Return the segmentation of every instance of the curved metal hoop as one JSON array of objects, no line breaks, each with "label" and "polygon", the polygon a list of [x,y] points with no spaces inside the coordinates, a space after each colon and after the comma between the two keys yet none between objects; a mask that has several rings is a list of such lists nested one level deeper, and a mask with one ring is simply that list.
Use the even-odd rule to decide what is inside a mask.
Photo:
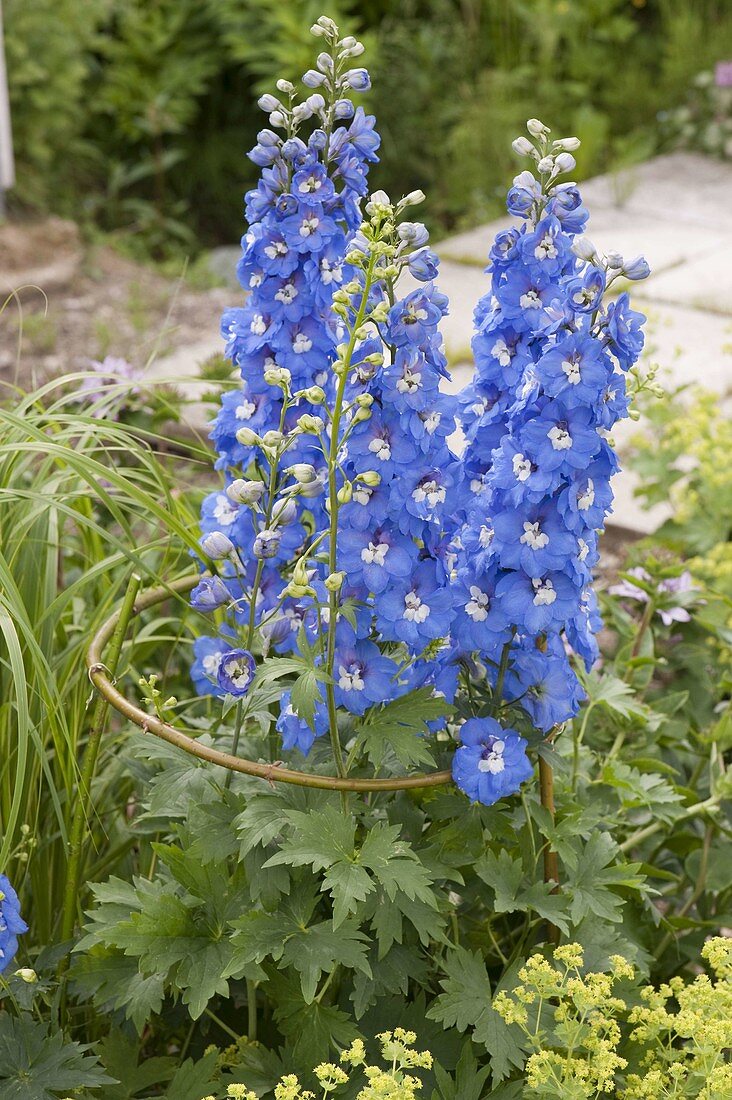
[{"label": "curved metal hoop", "polygon": [[[202,745],[193,738],[129,702],[115,686],[112,677],[103,662],[104,650],[113,635],[121,614],[121,607],[104,622],[90,643],[86,659],[90,679],[95,687],[114,709],[146,732],[152,733],[169,743],[194,756],[230,770],[258,777],[270,782],[282,782],[302,786],[331,790],[372,792],[441,786],[453,782],[450,771],[416,774],[401,778],[377,779],[352,778],[312,774],[286,768],[274,763],[268,764],[249,760]],[[169,597],[189,592],[199,580],[197,573],[142,593],[134,602],[133,615],[161,603]]]}]

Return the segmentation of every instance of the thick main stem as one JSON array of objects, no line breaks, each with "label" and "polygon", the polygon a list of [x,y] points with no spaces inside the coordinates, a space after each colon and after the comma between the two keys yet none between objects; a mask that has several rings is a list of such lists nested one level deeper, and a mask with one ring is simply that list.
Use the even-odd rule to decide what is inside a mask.
[{"label": "thick main stem", "polygon": [[[357,333],[363,324],[377,256],[372,252],[367,269],[359,308],[353,324],[347,349],[340,372],[335,402],[331,419],[331,431],[328,458],[328,487],[330,512],[329,535],[329,573],[334,574],[337,570],[337,537],[339,504],[338,499],[337,473],[340,424],[348,375],[357,339]],[[330,590],[326,666],[328,677],[326,692],[330,737],[338,773],[341,778],[345,777],[347,772],[339,737],[333,676],[338,608],[338,593]]]},{"label": "thick main stem", "polygon": [[[548,810],[553,824],[555,816],[554,789],[554,779],[552,766],[540,755],[539,762],[540,798],[543,807]],[[559,884],[559,867],[558,856],[547,840],[543,849],[544,882],[554,882],[553,892],[557,892]],[[547,932],[549,942],[556,945],[559,941],[559,929],[550,922],[547,922]]]},{"label": "thick main stem", "polygon": [[[108,705],[103,695],[98,695],[93,709],[90,731],[82,762],[70,834],[61,926],[61,942],[71,940],[73,933],[78,901],[85,826],[87,822],[91,799],[91,791]],[[114,677],[129,623],[134,613],[135,601],[142,581],[138,575],[132,574],[124,597],[119,616],[110,644],[106,665],[111,677]],[[61,969],[65,969],[68,960],[66,955],[61,964]]]}]

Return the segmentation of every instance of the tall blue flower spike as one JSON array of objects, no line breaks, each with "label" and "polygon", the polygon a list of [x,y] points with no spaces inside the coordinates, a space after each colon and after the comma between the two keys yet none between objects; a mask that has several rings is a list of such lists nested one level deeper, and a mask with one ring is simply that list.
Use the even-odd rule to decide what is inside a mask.
[{"label": "tall blue flower spike", "polygon": [[[475,309],[475,378],[458,397],[460,424],[468,442],[463,465],[469,494],[456,573],[453,638],[459,648],[484,658],[500,704],[518,700],[536,728],[545,733],[577,713],[583,692],[569,660],[573,650],[589,669],[598,655],[595,634],[600,625],[591,572],[598,559],[597,537],[612,506],[610,479],[619,466],[609,433],[615,423],[629,413],[625,376],[643,349],[642,315],[630,309],[626,292],[606,305],[605,294],[616,278],[643,279],[650,271],[641,257],[626,264],[618,254],[601,255],[582,234],[588,216],[576,184],[558,181],[575,167],[576,137],[549,142],[549,129],[537,120],[529,120],[528,135],[514,141],[514,150],[535,160],[537,172],[521,171],[508,194],[507,209],[522,223],[498,234],[489,253],[491,288]],[[493,802],[497,784],[479,779],[482,756],[462,749],[455,754],[455,780],[472,798]],[[520,759],[514,771],[514,791],[527,776]],[[501,769],[504,794],[507,774]]]},{"label": "tall blue flower spike", "polygon": [[21,916],[19,899],[8,878],[4,874],[0,874],[0,974],[4,973],[11,965],[18,949],[18,936],[28,931],[28,926]]}]

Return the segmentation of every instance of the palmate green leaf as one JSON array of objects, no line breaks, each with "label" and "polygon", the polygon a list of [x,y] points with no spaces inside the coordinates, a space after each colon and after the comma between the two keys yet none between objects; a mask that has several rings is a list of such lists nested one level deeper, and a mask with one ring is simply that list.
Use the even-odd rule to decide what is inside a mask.
[{"label": "palmate green leaf", "polygon": [[279,1029],[288,1041],[288,1048],[283,1057],[291,1072],[293,1063],[306,1072],[310,1072],[314,1064],[326,1060],[331,1051],[342,1049],[350,1045],[360,1034],[351,1017],[337,1007],[317,1002],[308,1003],[303,998],[298,982],[286,974],[277,972],[268,979],[265,989],[274,1006],[274,1017]]},{"label": "palmate green leaf", "polygon": [[140,1035],[150,1017],[160,1012],[165,997],[165,974],[140,975],[138,959],[127,957],[114,949],[97,946],[87,949],[76,961],[72,969],[73,989],[84,1000],[92,999],[99,1010],[106,1014],[121,1010],[133,1024]]},{"label": "palmate green leaf", "polygon": [[432,1100],[483,1100],[486,1081],[490,1073],[490,1067],[479,1067],[471,1042],[467,1040],[464,1045],[455,1070],[454,1078],[448,1075],[439,1063],[435,1063],[434,1071],[438,1086],[438,1091],[432,1093]]},{"label": "palmate green leaf", "polygon": [[532,882],[527,879],[521,859],[514,859],[504,848],[497,855],[490,850],[476,863],[475,870],[481,879],[494,890],[495,897],[493,907],[496,912],[535,912],[541,917],[550,921],[568,935],[570,926],[567,917],[567,899],[560,894],[553,894],[551,884],[540,882]]},{"label": "palmate green leaf", "polygon": [[0,1096],[5,1100],[56,1100],[59,1091],[69,1092],[84,1088],[93,1088],[114,1083],[113,1079],[104,1072],[96,1056],[87,1053],[89,1048],[66,1040],[61,1031],[49,1034],[43,1024],[24,1014],[19,1017],[3,1014],[0,1018]]},{"label": "palmate green leaf", "polygon": [[672,821],[676,815],[673,807],[683,800],[683,795],[674,789],[664,777],[654,772],[644,772],[617,759],[609,759],[604,764],[601,773],[602,782],[614,788],[624,810],[642,807],[652,808],[656,816],[663,820]]},{"label": "palmate green leaf", "polygon": [[427,1012],[428,1017],[442,1023],[445,1028],[455,1027],[462,1032],[470,1030],[473,1041],[485,1047],[490,1056],[490,1064],[493,1084],[498,1083],[510,1074],[513,1068],[520,1068],[524,1062],[524,1053],[521,1041],[521,1033],[516,1025],[507,1025],[492,1007],[492,988],[483,959],[479,952],[471,952],[460,946],[450,952],[443,964],[445,975],[440,984],[443,989]]},{"label": "palmate green leaf", "polygon": [[235,969],[270,959],[280,968],[292,968],[299,974],[302,997],[307,1004],[313,1003],[321,974],[331,972],[336,963],[371,976],[367,954],[368,940],[353,920],[346,920],[336,930],[331,921],[310,923],[317,901],[315,893],[309,883],[294,889],[292,896],[274,913],[255,910],[232,922],[235,933],[233,939]]},{"label": "palmate green leaf", "polygon": [[169,1081],[176,1073],[177,1059],[170,1057],[155,1057],[145,1058],[140,1062],[140,1044],[129,1038],[119,1029],[113,1029],[100,1043],[101,1058],[105,1069],[112,1077],[117,1079],[118,1084],[110,1085],[105,1089],[104,1100],[132,1100],[140,1094]]},{"label": "palmate green leaf", "polygon": [[451,715],[454,708],[443,699],[435,696],[431,688],[422,687],[389,703],[378,710],[374,708],[356,724],[355,732],[358,744],[363,747],[369,759],[375,767],[380,768],[391,753],[404,768],[419,766],[434,766],[434,758],[423,737],[429,732],[427,722]]},{"label": "palmate green leaf", "polygon": [[196,1062],[188,1058],[178,1069],[164,1094],[164,1100],[201,1100],[212,1092],[218,1077],[217,1069],[218,1051],[212,1051]]},{"label": "palmate green leaf", "polygon": [[636,688],[618,677],[608,674],[591,673],[584,679],[591,706],[600,704],[625,719],[637,719],[654,730],[663,722],[665,716],[656,713],[640,700]]},{"label": "palmate green leaf", "polygon": [[267,684],[293,674],[295,678],[290,687],[291,704],[296,713],[312,727],[316,704],[323,699],[320,685],[330,682],[330,677],[324,669],[315,665],[312,660],[302,657],[278,657],[265,658],[258,667],[255,679],[255,688],[261,684]]},{"label": "palmate green leaf", "polygon": [[599,831],[592,834],[587,842],[579,848],[575,865],[569,869],[568,882],[562,887],[570,896],[569,910],[572,921],[575,925],[590,913],[612,922],[620,922],[622,918],[621,910],[625,899],[612,888],[622,887],[643,891],[646,877],[640,873],[640,863],[615,862],[620,853],[618,846],[608,833]]}]

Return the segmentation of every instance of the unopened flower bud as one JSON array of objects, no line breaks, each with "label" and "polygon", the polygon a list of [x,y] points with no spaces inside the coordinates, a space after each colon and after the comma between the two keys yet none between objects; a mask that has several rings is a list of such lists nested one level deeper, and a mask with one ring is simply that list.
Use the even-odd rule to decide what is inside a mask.
[{"label": "unopened flower bud", "polygon": [[314,416],[310,414],[304,414],[298,418],[297,425],[303,433],[319,435],[324,428],[324,422],[322,418],[318,416]]},{"label": "unopened flower bud", "polygon": [[371,196],[365,208],[366,212],[370,216],[374,214],[388,212],[391,208],[391,202],[386,192],[382,190],[376,190]]},{"label": "unopened flower bud", "polygon": [[331,573],[325,578],[324,583],[326,589],[331,592],[338,592],[342,587],[345,580],[345,573],[341,571]]},{"label": "unopened flower bud", "polygon": [[374,401],[373,395],[369,393],[362,393],[357,396],[356,403],[359,407],[366,408],[370,408]]},{"label": "unopened flower bud", "polygon": [[278,128],[282,128],[286,126],[287,120],[285,114],[280,110],[272,112],[269,116],[269,121],[271,125]]},{"label": "unopened flower bud", "polygon": [[348,50],[354,47],[357,43],[357,39],[353,36],[350,35],[343,38],[340,43],[341,50]]},{"label": "unopened flower bud", "polygon": [[[317,20],[315,26],[319,27],[324,35],[337,38],[339,31],[337,25],[333,19],[322,14]],[[316,33],[313,28],[313,33]]]},{"label": "unopened flower bud", "polygon": [[265,491],[265,486],[262,481],[237,479],[226,488],[226,494],[232,502],[250,505],[258,503]]},{"label": "unopened flower bud", "polygon": [[280,102],[273,94],[266,93],[261,96],[258,101],[258,105],[260,109],[268,113],[277,111],[281,106]]},{"label": "unopened flower bud", "polygon": [[302,397],[312,404],[316,405],[323,404],[326,398],[325,392],[321,386],[312,386],[302,392]]},{"label": "unopened flower bud", "polygon": [[552,143],[554,148],[568,152],[574,152],[581,146],[581,142],[579,138],[575,136],[572,136],[556,140]]},{"label": "unopened flower bud", "polygon": [[327,80],[326,74],[310,69],[302,76],[302,83],[307,87],[313,89],[322,86]]},{"label": "unopened flower bud", "polygon": [[290,81],[283,78],[277,79],[276,85],[277,89],[285,94],[291,94],[295,91],[294,86]]},{"label": "unopened flower bud", "polygon": [[597,255],[597,251],[595,246],[591,240],[586,236],[579,236],[574,239],[572,246],[572,251],[581,259],[587,261],[591,261],[595,259]]},{"label": "unopened flower bud", "polygon": [[371,411],[367,408],[357,408],[353,416],[353,423],[357,423],[364,422],[371,418]]},{"label": "unopened flower bud", "polygon": [[423,223],[415,222],[403,222],[398,226],[397,233],[398,237],[403,241],[410,244],[414,248],[420,247],[428,241],[429,237],[429,233],[426,227]]},{"label": "unopened flower bud", "polygon": [[645,258],[641,255],[623,264],[623,275],[630,280],[637,281],[647,278],[650,274],[650,266]]},{"label": "unopened flower bud", "polygon": [[347,71],[344,75],[343,80],[343,85],[350,88],[356,92],[364,92],[369,90],[371,86],[371,82],[369,74],[367,70],[363,68],[356,68]]},{"label": "unopened flower bud", "polygon": [[256,535],[253,546],[253,552],[255,557],[259,559],[266,559],[274,557],[278,552],[281,540],[281,531],[270,529],[263,529]]},{"label": "unopened flower bud", "polygon": [[535,153],[535,149],[532,143],[526,137],[521,136],[512,141],[512,147],[515,153],[519,155],[532,155]]},{"label": "unopened flower bud", "polygon": [[261,441],[259,435],[251,429],[246,427],[243,427],[237,430],[236,435],[237,440],[244,446],[247,447],[258,445]]},{"label": "unopened flower bud", "polygon": [[296,599],[300,599],[306,597],[316,597],[316,592],[310,585],[299,585],[294,581],[290,581],[283,593]]},{"label": "unopened flower bud", "polygon": [[606,254],[605,259],[606,265],[610,270],[619,271],[623,268],[624,261],[622,255],[613,249]]},{"label": "unopened flower bud", "polygon": [[330,55],[325,52],[321,52],[316,59],[316,66],[318,70],[324,73],[330,73],[333,69],[333,61]]},{"label": "unopened flower bud", "polygon": [[304,121],[312,117],[313,112],[306,101],[305,103],[299,104],[293,108],[292,113],[293,120],[297,123]]},{"label": "unopened flower bud", "polygon": [[338,489],[337,496],[338,503],[343,505],[348,503],[351,501],[353,494],[353,490],[351,482],[347,481]]},{"label": "unopened flower bud", "polygon": [[[275,449],[282,445],[285,438],[282,432],[273,429],[266,432],[262,438],[262,445],[271,449]],[[239,437],[239,433],[237,433],[237,438]]]},{"label": "unopened flower bud", "polygon": [[319,474],[315,479],[308,483],[304,484],[300,483],[300,490],[299,495],[306,498],[313,498],[321,494],[324,490],[324,482],[322,477]]},{"label": "unopened flower bud", "polygon": [[358,41],[354,41],[353,45],[345,46],[345,42],[351,40],[351,38],[344,40],[344,47],[340,53],[341,58],[348,58],[361,56],[365,51],[365,47],[363,43]]},{"label": "unopened flower bud", "polygon": [[297,506],[295,501],[292,497],[275,502],[272,511],[272,520],[279,526],[286,526],[294,522],[297,517]]},{"label": "unopened flower bud", "polygon": [[537,166],[540,173],[549,173],[553,172],[555,163],[553,157],[549,155],[543,157],[538,161]]},{"label": "unopened flower bud", "polygon": [[14,974],[27,984],[35,984],[38,980],[37,972],[31,968],[20,968]]},{"label": "unopened flower bud", "polygon": [[357,477],[357,480],[369,487],[375,487],[379,485],[381,481],[381,475],[376,471],[371,470],[360,473]]},{"label": "unopened flower bud", "polygon": [[279,367],[273,367],[264,371],[264,379],[267,384],[279,386],[284,389],[289,386],[291,379],[291,372],[285,368]]},{"label": "unopened flower bud", "polygon": [[564,173],[572,171],[576,166],[576,159],[568,152],[561,152],[556,156],[555,163],[555,171],[558,173]]},{"label": "unopened flower bud", "polygon": [[316,113],[322,110],[325,105],[325,100],[322,94],[318,93],[314,93],[307,98],[305,102],[312,113]]},{"label": "unopened flower bud", "polygon": [[399,205],[403,207],[421,204],[426,198],[425,194],[420,188],[412,191],[402,198]]},{"label": "unopened flower bud", "polygon": [[295,479],[300,484],[306,485],[317,479],[317,473],[315,469],[311,464],[305,463],[297,463],[287,468],[284,473]]},{"label": "unopened flower bud", "polygon": [[527,121],[526,127],[528,131],[532,136],[539,137],[544,135],[550,133],[549,128],[536,118],[532,118]]},{"label": "unopened flower bud", "polygon": [[375,366],[379,366],[383,365],[384,361],[384,357],[383,353],[377,352],[369,354],[365,357],[363,361],[370,364]]},{"label": "unopened flower bud", "polygon": [[203,552],[214,561],[228,557],[235,552],[235,548],[233,542],[223,532],[215,531],[206,535],[199,541]]}]

